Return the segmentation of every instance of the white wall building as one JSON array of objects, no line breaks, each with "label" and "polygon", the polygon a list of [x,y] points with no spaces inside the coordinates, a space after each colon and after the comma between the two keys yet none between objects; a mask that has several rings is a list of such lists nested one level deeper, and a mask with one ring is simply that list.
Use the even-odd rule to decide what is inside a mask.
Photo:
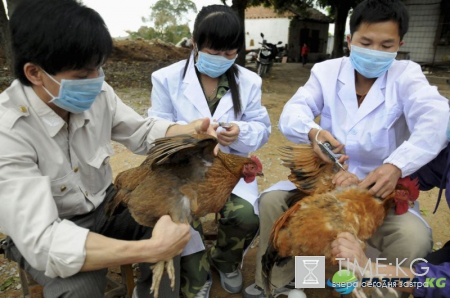
[{"label": "white wall building", "polygon": [[289,29],[290,18],[272,18],[270,19],[245,19],[246,43],[246,50],[254,49],[258,49],[262,40],[260,33],[264,33],[264,38],[267,42],[275,44],[281,40],[283,46],[288,43]]},{"label": "white wall building", "polygon": [[256,7],[250,7],[246,9],[245,16],[246,48],[248,50],[260,48],[260,43],[262,43],[262,38],[259,34],[263,33],[266,41],[270,43],[276,44],[281,41],[283,46],[287,45],[287,49],[288,61],[293,61],[298,62],[300,59],[300,49],[303,43],[307,43],[310,49],[309,60],[313,62],[324,60],[326,56],[326,50],[328,39],[328,30],[329,24],[332,20],[319,11],[313,8],[307,8],[303,10],[297,10],[293,7],[282,14],[275,13],[272,8],[268,8],[261,6]]}]

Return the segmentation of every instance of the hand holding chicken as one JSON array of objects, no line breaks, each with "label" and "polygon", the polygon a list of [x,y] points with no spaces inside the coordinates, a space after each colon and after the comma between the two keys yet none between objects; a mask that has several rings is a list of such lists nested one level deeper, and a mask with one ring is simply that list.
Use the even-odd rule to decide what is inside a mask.
[{"label": "hand holding chicken", "polygon": [[[215,137],[205,134],[195,134],[193,135],[182,135],[157,139],[154,146],[150,150],[146,159],[140,166],[120,173],[115,180],[115,186],[117,193],[105,209],[112,215],[115,209],[120,206],[128,208],[132,216],[139,224],[152,228],[161,216],[170,215],[175,223],[190,223],[193,219],[217,212],[222,208],[234,188],[242,177],[246,183],[253,182],[258,175],[262,175],[262,163],[254,156],[249,158],[218,151],[217,156],[213,153],[218,142]],[[155,292],[154,297],[158,296],[159,283],[165,267],[172,281],[171,285],[174,289],[174,276],[173,261],[169,260],[166,265],[164,260],[157,263],[153,268],[153,281],[151,292]]]},{"label": "hand holding chicken", "polygon": [[399,180],[395,190],[383,199],[374,196],[368,190],[357,185],[338,187],[332,181],[339,169],[335,164],[325,162],[314,150],[310,145],[298,145],[280,148],[283,157],[284,165],[291,169],[289,180],[294,183],[300,192],[291,198],[291,206],[273,225],[268,247],[262,261],[263,278],[266,284],[266,293],[270,293],[270,279],[273,266],[281,263],[288,258],[296,256],[325,256],[327,264],[336,264],[335,257],[332,252],[332,243],[340,233],[347,232],[354,236],[361,245],[374,234],[393,205],[396,204],[396,213],[401,214],[407,211],[408,202],[415,200],[419,194],[417,180],[412,180],[408,177]]}]

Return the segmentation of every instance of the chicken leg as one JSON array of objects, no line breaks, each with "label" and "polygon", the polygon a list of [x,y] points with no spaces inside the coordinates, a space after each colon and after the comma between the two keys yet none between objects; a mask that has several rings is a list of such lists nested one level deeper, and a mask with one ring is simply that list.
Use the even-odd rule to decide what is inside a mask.
[{"label": "chicken leg", "polygon": [[163,273],[164,273],[164,268],[166,268],[167,273],[171,283],[170,285],[172,289],[173,292],[175,288],[175,271],[173,261],[173,259],[169,259],[166,263],[166,261],[160,261],[151,267],[153,274],[152,280],[152,284],[150,290],[150,294],[154,293],[154,298],[158,298],[159,292],[159,288]]}]

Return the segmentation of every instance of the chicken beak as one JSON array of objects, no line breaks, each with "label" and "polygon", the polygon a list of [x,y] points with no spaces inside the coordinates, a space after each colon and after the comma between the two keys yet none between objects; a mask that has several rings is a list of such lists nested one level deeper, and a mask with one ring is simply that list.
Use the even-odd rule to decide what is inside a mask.
[{"label": "chicken beak", "polygon": [[257,173],[256,175],[260,177],[264,177],[264,174],[261,172]]}]

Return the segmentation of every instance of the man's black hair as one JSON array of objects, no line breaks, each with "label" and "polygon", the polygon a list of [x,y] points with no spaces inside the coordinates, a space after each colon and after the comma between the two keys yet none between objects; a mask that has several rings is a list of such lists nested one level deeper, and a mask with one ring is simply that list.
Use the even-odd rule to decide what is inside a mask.
[{"label": "man's black hair", "polygon": [[[230,7],[223,5],[210,5],[202,8],[195,20],[193,32],[193,39],[197,46],[198,51],[204,48],[208,48],[219,51],[224,51],[236,49],[239,51],[243,47],[245,42],[244,29],[235,11]],[[238,70],[237,66],[233,64],[225,73],[227,77],[232,97],[234,111],[236,116],[241,112],[241,105],[239,91],[236,81],[238,74]],[[184,78],[189,62],[188,57],[183,76]]]},{"label": "man's black hair", "polygon": [[405,34],[407,33],[409,24],[409,14],[404,4],[399,0],[365,0],[355,7],[350,19],[350,31],[352,36],[359,28],[362,22],[370,24],[388,21],[393,21],[398,23],[400,40],[402,40]]},{"label": "man's black hair", "polygon": [[83,5],[75,0],[22,0],[14,11],[9,23],[11,36],[14,66],[14,75],[25,85],[30,86],[31,82],[26,77],[23,70],[25,64],[31,62],[41,67],[50,74],[54,75],[61,71],[81,69],[85,67],[96,67],[104,63],[110,54],[113,46],[110,34],[102,18],[96,11]]}]

